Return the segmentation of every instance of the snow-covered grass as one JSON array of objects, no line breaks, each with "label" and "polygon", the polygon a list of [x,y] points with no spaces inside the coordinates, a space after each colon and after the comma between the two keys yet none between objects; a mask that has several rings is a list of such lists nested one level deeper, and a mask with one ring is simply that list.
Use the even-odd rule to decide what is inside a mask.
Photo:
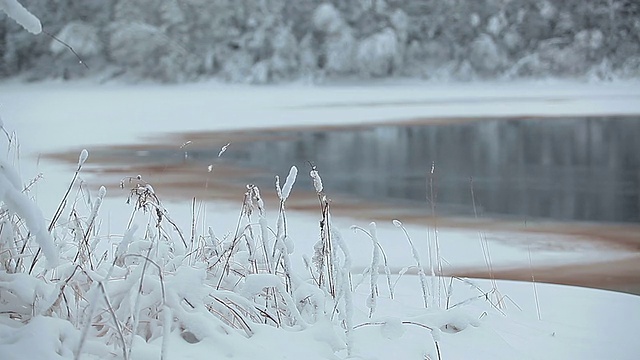
[{"label": "snow-covered grass", "polygon": [[[236,204],[165,203],[153,187],[153,179],[126,178],[121,193],[98,192],[96,179],[84,177],[81,167],[91,165],[91,157],[80,156],[78,175],[61,215],[50,231],[60,262],[48,270],[45,256],[30,270],[39,247],[33,217],[42,225],[55,211],[75,170],[36,160],[31,154],[98,144],[128,143],[165,132],[398,120],[414,117],[514,115],[637,113],[639,88],[632,84],[597,86],[522,87],[498,86],[477,95],[481,86],[426,88],[422,85],[376,87],[276,88],[223,87],[201,84],[176,87],[136,87],[45,84],[0,86],[4,126],[11,143],[4,141],[3,190],[23,200],[17,205],[3,197],[0,287],[0,354],[7,359],[92,358],[173,359],[221,357],[248,358],[371,359],[500,359],[635,358],[640,349],[633,336],[640,321],[639,296],[537,283],[535,288],[529,283],[442,278],[430,276],[442,259],[459,266],[483,266],[485,260],[477,232],[439,228],[439,256],[434,256],[434,244],[424,241],[434,230],[405,224],[412,244],[408,244],[399,223],[372,223],[330,216],[331,190],[321,185],[320,173],[292,170],[279,188],[280,205],[276,208],[265,207],[260,192],[273,190],[249,187]],[[319,202],[317,214],[287,212],[287,195],[295,190],[294,181],[314,182]],[[582,248],[534,253],[534,262],[582,261],[620,254],[586,246]],[[488,235],[494,266],[521,263],[530,253],[499,241],[514,235],[504,232]],[[40,171],[45,174],[26,190],[20,174],[35,177]],[[348,231],[355,224],[368,233]],[[425,271],[415,271],[418,262]]]}]

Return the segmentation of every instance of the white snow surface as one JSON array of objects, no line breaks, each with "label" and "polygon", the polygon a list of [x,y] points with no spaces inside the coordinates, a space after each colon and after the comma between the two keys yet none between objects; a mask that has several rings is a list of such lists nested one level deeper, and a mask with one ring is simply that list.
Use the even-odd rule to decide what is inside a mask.
[{"label": "white snow surface", "polygon": [[[37,183],[36,197],[46,217],[53,213],[75,169],[39,159],[37,155],[51,151],[82,148],[100,145],[142,143],[150,136],[185,131],[247,129],[287,126],[339,125],[427,118],[516,116],[640,114],[640,83],[585,84],[581,83],[469,84],[379,83],[365,86],[349,84],[314,87],[295,85],[252,87],[212,83],[166,86],[51,82],[39,84],[0,83],[0,113],[7,131],[19,134],[21,157],[18,168],[23,178],[31,178],[41,171],[45,178]],[[389,299],[383,275],[379,278],[376,314],[369,320],[366,300],[370,293],[366,280],[354,293],[354,324],[373,323],[353,330],[353,359],[437,359],[433,336],[438,339],[443,359],[636,359],[640,346],[635,337],[640,321],[640,297],[605,291],[537,283],[540,317],[539,321],[532,284],[498,281],[500,293],[509,297],[502,315],[467,284],[455,280],[452,303],[467,301],[464,306],[450,310],[424,309],[418,276],[407,273],[399,279],[393,300]],[[166,348],[166,359],[193,359],[231,357],[239,359],[347,359],[343,336],[331,323],[321,321],[301,330],[256,326],[254,336],[247,338],[239,334],[217,334],[190,345],[178,331],[170,332]],[[8,320],[0,320],[0,357],[22,359],[72,358],[80,335],[67,321],[39,316],[24,326]],[[477,230],[440,229],[438,234],[445,266],[476,267],[485,265]],[[537,265],[623,258],[625,253],[601,248],[586,242],[571,242],[572,246],[561,249],[532,251],[532,260]],[[317,238],[318,214],[287,212],[288,237],[295,243],[294,266],[303,270],[301,254],[311,255]],[[409,246],[400,230],[392,224],[377,223],[377,235],[394,274],[414,263]],[[371,240],[348,229],[353,225],[367,227],[368,221],[345,218],[332,218],[351,250],[354,279],[371,263]],[[494,267],[528,263],[529,249],[508,240],[521,234],[487,232]],[[130,211],[123,198],[108,193],[102,205],[100,232],[124,234]],[[221,202],[208,204],[204,221],[218,234],[233,233],[240,205]],[[132,359],[159,359],[163,348],[161,339],[146,342],[139,337],[132,350]],[[165,204],[178,223],[188,230],[191,218],[190,203]],[[405,224],[419,252],[426,254],[428,229]],[[98,358],[105,353],[104,345],[92,340],[86,344],[87,358]],[[460,332],[430,332],[412,322],[436,328],[453,323]],[[268,225],[276,225],[277,209],[267,209]],[[473,281],[486,292],[492,288],[488,281]],[[258,282],[247,292],[260,291]],[[38,337],[37,346],[30,340]],[[100,179],[83,179],[94,183]],[[5,286],[0,276],[0,289]],[[114,247],[120,239],[112,239]]]},{"label": "white snow surface", "polygon": [[51,82],[35,84],[6,83],[0,86],[0,98],[3,118],[20,134],[30,132],[29,137],[22,136],[22,143],[39,152],[88,144],[122,144],[140,141],[142,137],[168,132],[210,130],[254,129],[290,126],[343,125],[433,118],[510,116],[619,115],[640,113],[640,85],[636,83],[555,83],[544,82],[513,84],[508,83],[486,84],[386,84],[382,82],[371,85],[330,85],[315,87],[296,84],[258,87],[209,83],[164,86],[152,85],[123,86],[118,84],[70,83]]}]

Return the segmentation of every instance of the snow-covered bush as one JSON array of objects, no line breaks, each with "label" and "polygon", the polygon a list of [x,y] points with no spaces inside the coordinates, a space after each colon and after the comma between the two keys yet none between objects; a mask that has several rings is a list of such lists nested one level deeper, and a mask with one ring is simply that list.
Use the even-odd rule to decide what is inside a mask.
[{"label": "snow-covered bush", "polygon": [[[227,53],[227,58],[223,61],[220,72],[220,76],[225,80],[231,82],[251,82],[252,79],[254,62],[253,56],[246,52],[239,49],[238,50],[234,50]],[[259,71],[255,71],[255,73],[259,73]]]},{"label": "snow-covered bush", "polygon": [[349,29],[345,27],[345,30],[335,35],[330,35],[325,38],[324,51],[324,57],[325,61],[323,69],[325,69],[328,75],[343,75],[351,73],[355,69],[354,60],[354,54],[356,46],[356,40]]},{"label": "snow-covered bush", "polygon": [[182,81],[188,79],[190,75],[189,69],[197,66],[196,62],[184,48],[176,41],[170,38],[159,27],[143,23],[135,22],[133,23],[123,23],[115,25],[110,33],[109,46],[108,50],[115,63],[129,72],[143,78],[152,78],[160,81],[169,82]]},{"label": "snow-covered bush", "polygon": [[317,7],[313,14],[313,24],[316,30],[329,34],[336,34],[342,31],[346,25],[345,21],[342,18],[340,13],[335,6],[330,3],[323,3]]},{"label": "snow-covered bush", "polygon": [[623,79],[628,79],[635,78],[640,76],[640,56],[635,56],[637,57],[632,57],[626,60],[622,65],[619,71],[618,76]]},{"label": "snow-covered bush", "polygon": [[445,70],[441,77],[436,75],[441,69],[450,67],[450,63],[453,59],[453,49],[452,45],[444,42],[439,42],[434,40],[423,43],[417,41],[413,41],[407,46],[403,71],[407,75],[430,79],[446,80],[450,78],[451,74],[449,70]]},{"label": "snow-covered bush", "polygon": [[487,32],[493,36],[497,36],[501,34],[504,29],[508,26],[508,22],[503,13],[498,14],[494,15],[489,19],[487,26]]},{"label": "snow-covered bush", "polygon": [[401,60],[400,44],[395,32],[391,28],[387,28],[382,31],[372,35],[362,40],[358,45],[356,58],[357,60],[357,68],[363,77],[381,77],[391,75],[399,67]]},{"label": "snow-covered bush", "polygon": [[504,52],[496,43],[490,35],[486,34],[481,34],[471,43],[468,57],[469,61],[478,74],[489,77],[503,68],[507,62],[507,58]]},{"label": "snow-covered bush", "polygon": [[321,62],[320,67],[330,76],[349,74],[356,68],[354,62],[354,56],[356,49],[356,39],[351,28],[346,23],[342,18],[338,10],[330,3],[323,3],[314,11],[313,18],[313,24],[316,31],[321,34],[321,38],[320,42],[322,47],[318,56]]},{"label": "snow-covered bush", "polygon": [[[482,78],[508,78],[516,76],[536,76],[589,77],[591,67],[599,68],[606,57],[612,72],[620,72],[625,61],[639,54],[640,5],[626,0],[591,2],[563,2],[524,0],[479,2],[472,0],[442,2],[408,1],[350,1],[272,0],[266,1],[232,0],[159,0],[83,2],[61,0],[51,7],[49,2],[38,0],[27,5],[43,19],[49,33],[59,35],[72,30],[68,25],[80,22],[89,27],[84,31],[75,31],[75,36],[98,37],[104,49],[86,61],[93,70],[118,67],[112,74],[125,74],[133,80],[155,78],[160,81],[179,81],[215,76],[234,82],[270,82],[288,80],[301,76],[310,79],[329,77],[360,77],[405,75],[445,79],[470,79],[469,69]],[[76,70],[74,76],[87,76],[96,72],[72,68],[78,62],[60,45],[53,45],[61,56],[53,57],[51,53],[52,39],[42,36],[34,37],[12,21],[0,30],[0,38],[4,38],[2,76],[28,73],[31,80],[58,76],[60,66]],[[402,60],[389,75],[378,69],[373,72],[371,62],[358,60],[358,53],[387,28],[394,30],[397,42],[395,58]],[[150,39],[150,45],[142,44],[132,35],[125,35],[131,41],[120,41],[115,48],[111,38],[114,31],[122,32],[133,24],[143,24],[154,29],[138,29]],[[39,32],[38,24],[32,21],[15,0],[3,0],[0,4],[14,13],[32,31]],[[540,59],[541,68],[527,69],[513,65],[534,57]],[[127,56],[138,60],[140,52],[155,55],[149,48],[161,49],[162,56],[147,56],[144,65],[137,60],[123,61]],[[567,69],[559,58],[565,55],[581,63],[574,69]],[[440,44],[447,54],[434,56],[432,44]],[[548,42],[560,44],[557,48],[549,47]],[[429,56],[418,56],[424,48]],[[242,62],[239,66],[232,64],[236,59]]]},{"label": "snow-covered bush", "polygon": [[297,74],[299,65],[298,54],[298,44],[296,39],[291,30],[286,27],[279,27],[276,31],[271,41],[273,50],[273,54],[270,60],[271,79],[277,80],[288,79]]},{"label": "snow-covered bush", "polygon": [[389,20],[391,24],[395,30],[397,36],[398,36],[400,43],[404,44],[408,37],[408,33],[410,29],[410,23],[408,15],[401,9],[396,9],[391,15]]}]

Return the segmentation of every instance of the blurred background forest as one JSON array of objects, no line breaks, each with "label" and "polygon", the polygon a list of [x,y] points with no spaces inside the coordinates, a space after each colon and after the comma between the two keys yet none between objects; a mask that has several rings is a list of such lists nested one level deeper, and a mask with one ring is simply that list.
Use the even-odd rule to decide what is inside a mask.
[{"label": "blurred background forest", "polygon": [[4,14],[0,14],[0,77],[22,76],[25,80],[72,79],[97,76],[104,81],[117,78],[134,81],[184,82],[211,78],[240,83],[267,83],[287,81],[321,82],[328,79],[415,78],[440,81],[459,81],[558,78],[589,80],[622,80],[640,77],[640,2],[636,0],[546,1],[542,0],[433,0],[355,0],[351,1],[285,0],[23,0],[23,5],[42,20],[44,30],[69,44],[90,67],[82,67],[71,51],[45,34],[32,36]]}]

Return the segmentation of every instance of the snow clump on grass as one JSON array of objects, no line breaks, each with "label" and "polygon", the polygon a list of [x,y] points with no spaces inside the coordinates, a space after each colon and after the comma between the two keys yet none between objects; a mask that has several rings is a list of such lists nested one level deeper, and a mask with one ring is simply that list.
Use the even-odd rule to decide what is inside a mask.
[{"label": "snow clump on grass", "polygon": [[34,15],[25,8],[16,0],[0,0],[0,10],[4,12],[11,18],[14,20],[26,30],[35,35],[42,33],[42,26],[40,20]]},{"label": "snow clump on grass", "polygon": [[30,232],[35,238],[47,260],[47,268],[53,268],[58,264],[59,258],[58,251],[49,233],[45,224],[44,218],[40,210],[22,191],[22,183],[18,174],[12,166],[4,160],[0,160],[0,199],[4,204],[5,209],[11,213],[14,213],[25,222]]}]

